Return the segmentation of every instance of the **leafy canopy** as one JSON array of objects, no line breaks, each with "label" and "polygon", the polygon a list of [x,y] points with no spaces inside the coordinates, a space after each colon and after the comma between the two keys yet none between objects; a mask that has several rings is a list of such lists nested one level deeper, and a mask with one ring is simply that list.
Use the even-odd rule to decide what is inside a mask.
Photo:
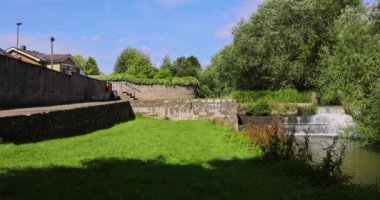
[{"label": "leafy canopy", "polygon": [[344,8],[349,5],[356,6],[360,5],[360,0],[343,0],[339,1],[323,0],[268,0],[263,3],[261,8],[256,12],[246,21],[242,21],[235,27],[233,44],[227,46],[220,51],[213,60],[211,65],[216,66],[221,84],[222,90],[241,89],[245,90],[258,89],[296,88],[302,90],[316,88],[316,82],[315,77],[318,77],[319,67],[320,53],[322,46],[328,46],[332,45],[329,31],[333,23],[339,16]]},{"label": "leafy canopy", "polygon": [[153,78],[157,72],[157,68],[156,70],[152,65],[150,60],[149,57],[142,52],[134,48],[128,48],[124,50],[123,50],[119,56],[116,62],[114,69],[114,73],[125,73],[141,78]]},{"label": "leafy canopy", "polygon": [[90,56],[87,60],[84,66],[85,74],[88,75],[100,75],[101,73],[98,67],[96,60],[92,57]]},{"label": "leafy canopy", "polygon": [[178,58],[177,58],[174,63],[172,67],[172,71],[175,77],[186,77],[188,76],[197,77],[199,72],[201,69],[201,65],[198,59],[194,56],[186,57],[182,56]]}]

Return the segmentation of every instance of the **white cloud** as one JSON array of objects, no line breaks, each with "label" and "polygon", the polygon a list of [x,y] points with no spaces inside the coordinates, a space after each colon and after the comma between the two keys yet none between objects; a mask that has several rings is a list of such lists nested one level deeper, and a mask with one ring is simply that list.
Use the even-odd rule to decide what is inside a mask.
[{"label": "white cloud", "polygon": [[228,38],[232,36],[232,32],[234,27],[240,20],[244,18],[245,19],[249,18],[251,14],[257,10],[258,6],[262,4],[263,0],[241,0],[241,1],[238,6],[232,8],[228,10],[223,13],[222,12],[223,16],[228,18],[227,21],[229,21],[228,23],[223,25],[217,29],[214,35],[216,38],[223,39]]}]

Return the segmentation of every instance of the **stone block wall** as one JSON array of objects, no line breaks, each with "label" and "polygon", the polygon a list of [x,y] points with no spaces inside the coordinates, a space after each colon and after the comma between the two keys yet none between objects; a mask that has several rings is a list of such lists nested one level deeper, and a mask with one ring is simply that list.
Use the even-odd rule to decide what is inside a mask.
[{"label": "stone block wall", "polygon": [[47,105],[74,103],[93,101],[106,101],[112,99],[112,89],[108,92],[105,91],[105,86],[106,82],[97,80],[84,76],[78,74],[68,75],[39,66],[31,64],[12,58],[6,56],[0,55],[0,108],[21,107]]},{"label": "stone block wall", "polygon": [[238,130],[238,126],[237,109],[238,105],[235,100],[217,100],[170,100],[132,101],[131,103],[133,111],[136,113],[142,114],[144,116],[154,117],[159,119],[180,120],[215,120],[220,121],[226,124],[236,130]]},{"label": "stone block wall", "polygon": [[84,106],[71,109],[59,109],[47,112],[43,112],[25,115],[17,115],[0,117],[0,141],[7,143],[11,142],[16,143],[35,142],[50,139],[61,138],[89,133],[94,131],[111,127],[116,124],[128,121],[135,118],[129,102],[123,101],[119,102],[100,103],[97,105]]},{"label": "stone block wall", "polygon": [[[191,99],[196,98],[196,87],[192,86],[177,86],[155,85],[140,85],[129,83],[134,89],[135,87],[135,97],[140,100],[145,100],[168,99]],[[122,82],[112,82],[113,90],[116,90],[119,97],[122,93],[123,89]],[[124,90],[126,89],[131,92],[134,90],[132,89],[124,86]]]}]

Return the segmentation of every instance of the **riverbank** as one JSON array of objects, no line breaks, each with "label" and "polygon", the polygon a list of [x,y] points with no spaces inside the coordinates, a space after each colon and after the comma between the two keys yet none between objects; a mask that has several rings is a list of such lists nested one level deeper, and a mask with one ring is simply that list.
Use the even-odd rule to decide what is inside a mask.
[{"label": "riverbank", "polygon": [[344,199],[380,199],[380,190],[372,187],[349,184],[342,184],[330,186],[326,188],[313,187],[310,180],[305,176],[308,171],[308,167],[299,162],[291,161],[272,162],[262,160],[260,149],[254,146],[241,134],[213,124],[208,121],[164,121],[138,118],[138,119],[87,135],[37,143],[20,145],[0,144],[0,199],[161,199]]}]

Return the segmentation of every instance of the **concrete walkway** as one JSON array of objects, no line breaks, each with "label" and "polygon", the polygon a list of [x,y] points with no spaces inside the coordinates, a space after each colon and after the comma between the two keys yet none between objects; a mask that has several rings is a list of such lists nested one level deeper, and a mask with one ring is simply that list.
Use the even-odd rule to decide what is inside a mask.
[{"label": "concrete walkway", "polygon": [[4,110],[0,110],[0,118],[7,117],[24,115],[22,116],[30,116],[28,115],[47,113],[55,111],[69,110],[74,109],[86,107],[91,107],[101,105],[113,104],[123,102],[122,100],[118,101],[114,101],[98,102],[80,103],[61,105],[49,106],[39,107],[21,108]]}]

